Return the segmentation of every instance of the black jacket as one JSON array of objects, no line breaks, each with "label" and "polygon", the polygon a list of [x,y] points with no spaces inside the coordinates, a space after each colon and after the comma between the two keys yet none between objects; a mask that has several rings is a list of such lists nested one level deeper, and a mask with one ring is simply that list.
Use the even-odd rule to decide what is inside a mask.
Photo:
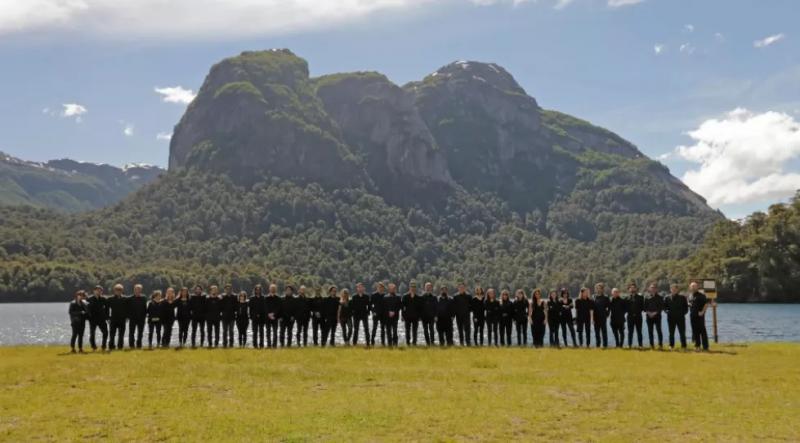
[{"label": "black jacket", "polygon": [[370,303],[370,297],[366,294],[361,294],[355,293],[351,298],[350,303],[350,307],[352,315],[355,319],[364,319],[368,317],[369,313]]},{"label": "black jacket", "polygon": [[88,298],[88,317],[90,321],[95,322],[100,322],[108,320],[108,306],[107,297],[93,295]]},{"label": "black jacket", "polygon": [[383,318],[385,310],[384,309],[384,302],[385,294],[376,292],[370,296],[370,310],[375,318]]},{"label": "black jacket", "polygon": [[595,294],[594,296],[593,303],[595,319],[599,321],[604,321],[610,314],[610,305],[611,299],[605,294]]},{"label": "black jacket", "polygon": [[657,313],[659,316],[664,309],[664,298],[659,294],[651,295],[649,294],[644,303],[644,308],[645,312],[650,313]]},{"label": "black jacket", "polygon": [[170,324],[174,322],[175,318],[175,311],[177,304],[176,300],[171,303],[167,301],[163,301],[161,304],[162,311],[161,314],[161,318],[163,323]]},{"label": "black jacket", "polygon": [[698,291],[692,295],[690,308],[690,312],[692,316],[698,316],[708,302],[707,297],[703,293]]},{"label": "black jacket", "polygon": [[298,317],[298,313],[300,309],[300,306],[303,301],[300,297],[295,294],[283,297],[282,307],[282,318],[291,321],[295,321]]},{"label": "black jacket", "polygon": [[403,306],[400,296],[387,294],[383,299],[384,309],[384,315],[387,320],[392,312],[393,314],[392,319],[398,319]]},{"label": "black jacket", "polygon": [[422,308],[422,300],[420,294],[415,294],[412,298],[411,293],[407,293],[402,297],[403,315],[403,319],[406,321],[416,321],[420,320]]},{"label": "black jacket", "polygon": [[249,302],[241,302],[237,301],[235,308],[235,318],[237,322],[247,322],[249,318]]},{"label": "black jacket", "polygon": [[221,318],[221,314],[222,300],[219,296],[215,297],[210,295],[206,300],[205,307],[205,321],[214,323],[219,322]]},{"label": "black jacket", "polygon": [[161,321],[162,306],[162,302],[150,301],[147,306],[147,317],[150,322],[157,323]]},{"label": "black jacket", "polygon": [[519,299],[514,298],[513,302],[514,310],[514,320],[520,322],[527,321],[529,305],[527,298]]},{"label": "black jacket", "polygon": [[478,322],[483,322],[486,318],[486,307],[485,298],[473,297],[470,301],[470,309],[472,313],[474,320]]},{"label": "black jacket", "polygon": [[264,323],[266,319],[266,312],[265,297],[262,295],[255,295],[249,298],[249,314],[252,321]]},{"label": "black jacket", "polygon": [[644,304],[645,300],[643,296],[637,293],[629,296],[627,305],[628,305],[628,316],[638,317],[642,316],[644,309]]},{"label": "black jacket", "polygon": [[421,319],[426,322],[434,321],[436,316],[437,306],[437,298],[431,293],[424,293],[421,298]]},{"label": "black jacket", "polygon": [[569,297],[565,300],[559,297],[559,303],[561,304],[562,310],[560,316],[561,321],[568,322],[573,321],[573,315],[572,311],[573,305],[573,300]]},{"label": "black jacket", "polygon": [[206,297],[204,294],[198,295],[192,294],[189,298],[189,304],[191,315],[192,320],[199,321],[205,321],[205,313]]},{"label": "black jacket", "polygon": [[588,298],[584,299],[579,297],[574,301],[575,307],[577,320],[585,322],[589,321],[591,317],[591,313],[594,309],[594,301]]},{"label": "black jacket", "polygon": [[340,300],[339,304],[338,319],[341,322],[345,322],[351,318],[352,313],[350,303],[350,301],[346,302],[341,302]]},{"label": "black jacket", "polygon": [[309,321],[311,314],[311,299],[310,299],[303,295],[298,297],[296,316],[296,320],[301,323],[305,324]]},{"label": "black jacket", "polygon": [[470,309],[470,305],[471,295],[467,293],[458,293],[453,298],[453,302],[455,315],[462,318],[469,317]]},{"label": "black jacket", "polygon": [[665,309],[669,319],[681,319],[685,317],[689,310],[688,305],[687,297],[680,294],[671,295],[666,298],[665,305]]},{"label": "black jacket", "polygon": [[492,300],[488,300],[485,302],[486,320],[489,322],[495,322],[499,320],[501,315],[500,312],[500,305],[498,299]]},{"label": "black jacket", "polygon": [[531,307],[532,311],[531,318],[532,324],[540,324],[544,322],[546,317],[545,312],[546,308],[546,304],[543,300],[541,305],[537,305],[535,298],[531,303]]},{"label": "black jacket", "polygon": [[321,305],[322,311],[321,313],[326,322],[333,322],[337,321],[338,317],[339,301],[339,297],[335,296],[328,296],[321,299],[322,301]]},{"label": "black jacket", "polygon": [[449,297],[440,296],[437,300],[436,311],[437,321],[443,321],[452,320],[455,314],[454,307],[454,302],[453,298]]},{"label": "black jacket", "polygon": [[176,317],[178,321],[186,321],[191,320],[192,316],[191,305],[190,299],[184,300],[180,298],[176,300]]},{"label": "black jacket", "polygon": [[70,321],[72,324],[85,322],[88,317],[89,313],[87,304],[83,301],[78,301],[74,300],[69,303],[68,312],[70,317]]},{"label": "black jacket", "polygon": [[510,298],[507,302],[500,301],[500,312],[501,318],[500,316],[501,321],[511,321],[514,317],[515,311],[515,307],[513,302]]},{"label": "black jacket", "polygon": [[124,323],[129,317],[130,306],[128,297],[123,295],[114,295],[109,297],[107,301],[110,309],[110,320],[114,323]]},{"label": "black jacket", "polygon": [[328,298],[317,296],[309,299],[309,303],[310,313],[313,318],[321,319],[323,317],[324,305],[324,300]]},{"label": "black jacket", "polygon": [[221,311],[222,320],[226,322],[235,320],[238,301],[238,297],[234,294],[226,294],[222,296]]},{"label": "black jacket", "polygon": [[147,315],[147,301],[146,297],[142,296],[134,296],[129,297],[130,308],[129,315],[130,320],[140,322],[145,320]]},{"label": "black jacket", "polygon": [[280,297],[276,294],[268,294],[264,299],[265,306],[266,312],[266,320],[269,321],[271,316],[272,314],[273,320],[277,320],[280,316],[281,312],[281,308],[282,302]]},{"label": "black jacket", "polygon": [[560,300],[550,300],[548,297],[547,304],[547,318],[549,323],[557,323],[560,321],[563,309],[561,306]]},{"label": "black jacket", "polygon": [[628,311],[628,305],[627,301],[621,297],[612,297],[610,303],[610,313],[611,321],[616,324],[622,323],[625,319],[625,315]]}]

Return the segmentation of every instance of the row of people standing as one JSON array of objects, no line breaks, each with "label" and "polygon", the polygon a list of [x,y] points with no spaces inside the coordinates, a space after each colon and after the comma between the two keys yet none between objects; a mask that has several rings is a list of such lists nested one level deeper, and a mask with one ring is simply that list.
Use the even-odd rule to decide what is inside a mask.
[{"label": "row of people standing", "polygon": [[[69,309],[73,332],[71,345],[74,352],[76,343],[81,351],[86,321],[90,326],[90,346],[97,350],[96,333],[101,332],[100,350],[122,349],[127,325],[129,348],[142,348],[145,325],[148,331],[148,347],[167,347],[171,346],[174,324],[178,325],[177,346],[219,347],[221,334],[223,347],[246,346],[249,334],[254,348],[308,346],[310,325],[312,344],[336,346],[337,327],[345,344],[358,344],[361,330],[366,346],[374,346],[378,337],[382,346],[399,346],[398,326],[401,320],[404,324],[406,345],[417,345],[421,323],[425,345],[453,346],[456,330],[460,346],[512,346],[512,334],[519,345],[527,345],[529,328],[533,346],[542,347],[547,329],[551,346],[567,345],[568,333],[574,346],[592,346],[590,329],[594,329],[597,347],[608,347],[607,323],[609,319],[617,347],[624,346],[624,328],[628,324],[628,345],[632,347],[634,330],[642,347],[642,318],[646,316],[651,348],[655,346],[654,330],[657,334],[659,347],[663,345],[661,312],[667,312],[671,348],[674,344],[674,332],[678,331],[682,347],[686,347],[685,316],[689,309],[689,301],[674,284],[670,296],[662,297],[654,284],[646,297],[638,293],[635,284],[629,285],[629,295],[623,298],[616,287],[608,298],[603,283],[598,284],[594,295],[586,288],[581,289],[579,297],[573,300],[567,290],[550,291],[546,300],[537,288],[529,301],[523,289],[512,291],[476,288],[473,296],[468,293],[464,284],[459,284],[453,297],[443,285],[435,296],[432,283],[426,283],[421,294],[413,281],[407,293],[399,297],[396,285],[377,283],[375,293],[367,294],[363,283],[358,283],[354,293],[331,286],[325,297],[308,296],[304,286],[286,285],[283,296],[279,295],[277,285],[271,284],[265,293],[259,284],[250,295],[245,292],[234,293],[230,284],[221,292],[217,286],[211,286],[207,295],[201,286],[194,287],[192,294],[185,286],[176,294],[174,288],[153,292],[148,302],[141,285],[134,285],[132,296],[124,296],[122,284],[114,286],[112,296],[106,297],[98,285],[89,298],[79,290]],[[694,321],[705,314],[705,296],[692,284],[692,324],[697,346],[709,348],[704,321]]]}]

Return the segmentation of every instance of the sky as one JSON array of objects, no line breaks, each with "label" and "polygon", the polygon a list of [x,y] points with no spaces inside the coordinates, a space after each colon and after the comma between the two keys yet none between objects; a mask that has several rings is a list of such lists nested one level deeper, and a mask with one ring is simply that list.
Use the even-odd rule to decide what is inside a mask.
[{"label": "sky", "polygon": [[288,48],[308,61],[312,75],[359,70],[378,70],[399,84],[418,79],[455,60],[493,61],[505,67],[542,107],[569,113],[610,129],[636,144],[644,153],[663,162],[680,179],[733,219],[790,198],[800,186],[800,33],[796,25],[800,15],[800,4],[795,0],[231,0],[0,0],[0,151],[28,160],[42,161],[62,157],[120,165],[133,162],[167,165],[170,134],[213,63],[244,50]]}]

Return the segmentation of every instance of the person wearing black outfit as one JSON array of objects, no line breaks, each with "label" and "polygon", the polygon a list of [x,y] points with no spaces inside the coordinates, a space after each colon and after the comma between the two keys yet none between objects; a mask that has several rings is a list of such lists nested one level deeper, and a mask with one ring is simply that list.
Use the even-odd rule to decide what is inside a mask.
[{"label": "person wearing black outfit", "polygon": [[280,343],[282,347],[291,347],[292,345],[293,334],[300,302],[301,302],[298,294],[296,293],[293,285],[290,284],[285,286],[285,294],[282,302],[280,332]]},{"label": "person wearing black outfit", "polygon": [[308,342],[308,329],[311,313],[310,299],[306,295],[306,287],[301,285],[298,289],[298,296],[296,318],[297,329],[296,332],[296,341],[299,346],[307,346]]},{"label": "person wearing black outfit", "polygon": [[384,299],[384,307],[385,319],[387,327],[387,341],[390,346],[398,347],[398,325],[400,314],[402,307],[402,300],[396,293],[396,285],[393,283],[388,283],[388,293]]},{"label": "person wearing black outfit", "polygon": [[247,337],[247,332],[249,321],[249,305],[247,293],[246,291],[241,291],[238,296],[238,300],[235,306],[235,319],[238,336],[238,344],[240,348],[246,347]]},{"label": "person wearing black outfit", "polygon": [[129,299],[130,306],[129,317],[129,347],[134,348],[141,349],[147,315],[147,298],[142,293],[144,288],[139,284],[134,285],[134,295]]},{"label": "person wearing black outfit", "polygon": [[490,287],[487,291],[487,299],[485,303],[486,320],[488,332],[487,343],[489,346],[493,345],[498,346],[499,325],[501,314],[501,307],[499,302],[496,297],[496,290]]},{"label": "person wearing black outfit", "polygon": [[123,286],[117,283],[113,288],[113,295],[107,300],[110,311],[110,320],[109,324],[110,328],[109,346],[109,350],[117,349],[122,350],[123,348],[126,325],[130,309],[128,297],[123,295]]},{"label": "person wearing black outfit", "polygon": [[336,286],[331,286],[328,291],[328,296],[323,299],[321,303],[322,315],[322,346],[324,347],[329,343],[331,347],[335,347],[335,340],[338,321],[339,303],[339,299]]},{"label": "person wearing black outfit", "polygon": [[103,291],[102,287],[98,285],[93,289],[93,295],[88,298],[88,316],[90,327],[90,332],[89,339],[92,350],[96,351],[98,347],[95,339],[96,331],[99,329],[102,335],[101,350],[105,351],[107,347],[108,331],[108,305],[106,297],[103,296]]},{"label": "person wearing black outfit", "polygon": [[566,288],[562,288],[560,292],[560,298],[559,302],[561,303],[562,310],[560,314],[560,322],[564,344],[567,347],[567,332],[568,330],[574,347],[577,347],[576,336],[573,321],[573,301],[570,296],[569,292]]},{"label": "person wearing black outfit", "polygon": [[613,287],[611,300],[609,305],[611,329],[614,336],[616,347],[620,348],[624,347],[624,338],[625,316],[628,311],[628,302],[620,296],[620,290]]},{"label": "person wearing black outfit", "polygon": [[162,302],[162,295],[161,291],[157,290],[153,292],[153,293],[147,306],[148,340],[148,348],[153,349],[153,333],[155,328],[156,336],[156,347],[160,346],[161,340],[161,330],[162,326],[161,322]]},{"label": "person wearing black outfit", "polygon": [[579,298],[575,302],[575,306],[577,325],[578,337],[580,346],[584,346],[584,333],[585,335],[585,344],[587,348],[591,346],[591,338],[590,326],[592,322],[592,313],[594,309],[594,303],[589,297],[589,288],[583,287],[580,291]]},{"label": "person wearing black outfit", "polygon": [[436,297],[433,293],[433,284],[426,281],[422,298],[421,318],[423,329],[423,333],[425,340],[427,346],[435,345],[435,326],[437,301]]},{"label": "person wearing black outfit", "polygon": [[382,346],[385,346],[386,333],[385,328],[385,312],[383,304],[385,296],[385,287],[383,283],[379,282],[377,285],[377,291],[370,296],[370,309],[372,313],[372,320],[371,343],[368,345],[375,346],[376,340],[376,333],[379,325],[380,326],[381,342]]},{"label": "person wearing black outfit", "polygon": [[70,319],[72,333],[70,341],[71,352],[76,353],[75,345],[77,341],[79,351],[77,352],[83,353],[83,338],[86,322],[89,315],[89,309],[87,304],[85,301],[85,291],[77,291],[74,296],[74,298],[69,304],[68,312]]},{"label": "person wearing black outfit", "polygon": [[282,303],[277,291],[277,284],[270,284],[268,293],[265,298],[266,320],[266,346],[269,348],[276,348],[278,344],[278,336],[280,312]]},{"label": "person wearing black outfit", "polygon": [[174,288],[170,287],[166,291],[166,299],[162,304],[161,320],[162,324],[163,332],[161,346],[165,348],[169,348],[171,341],[172,331],[175,320],[175,310],[177,305],[175,299],[175,293]]},{"label": "person wearing black outfit", "polygon": [[550,291],[548,297],[546,306],[547,308],[546,320],[548,324],[549,340],[550,347],[560,347],[558,333],[560,325],[560,316],[563,309],[558,300],[556,291]]},{"label": "person wearing black outfit", "polygon": [[453,299],[448,294],[448,290],[446,286],[442,286],[440,289],[440,295],[437,301],[436,310],[436,323],[439,342],[440,346],[454,346],[453,333],[453,322],[454,312]]},{"label": "person wearing black outfit", "polygon": [[539,348],[543,346],[546,327],[546,304],[541,295],[541,290],[538,288],[534,290],[530,310],[531,333],[534,347]]},{"label": "person wearing black outfit", "polygon": [[466,291],[466,287],[464,283],[459,283],[457,293],[453,298],[453,304],[458,332],[459,344],[462,346],[471,346],[470,303],[471,297]]},{"label": "person wearing black outfit", "polygon": [[189,326],[192,319],[192,303],[190,299],[188,287],[182,287],[180,291],[178,299],[176,303],[176,316],[179,328],[179,333],[178,337],[179,341],[179,347],[181,348],[185,347],[188,340]]},{"label": "person wearing black outfit", "polygon": [[353,329],[352,318],[352,313],[350,303],[350,295],[348,289],[342,289],[340,296],[337,317],[338,324],[340,325],[342,332],[342,337],[345,345],[349,345],[352,338]]},{"label": "person wearing black outfit", "polygon": [[603,283],[597,283],[595,287],[596,291],[593,297],[593,307],[592,318],[595,332],[596,342],[596,347],[608,348],[607,320],[610,314],[610,299],[605,293],[605,287]]},{"label": "person wearing black outfit", "polygon": [[200,333],[200,346],[203,347],[205,343],[205,315],[206,297],[203,293],[203,287],[197,284],[194,289],[194,294],[190,297],[189,301],[191,316],[191,344],[192,348],[196,348],[196,333],[199,327]]},{"label": "person wearing black outfit", "polygon": [[638,289],[635,283],[631,283],[629,286],[628,311],[627,317],[628,327],[628,344],[631,349],[633,346],[633,334],[635,329],[639,348],[643,348],[643,339],[642,328],[643,324],[644,298],[641,294],[638,293]]},{"label": "person wearing black outfit", "polygon": [[312,333],[313,344],[318,347],[319,343],[319,339],[322,333],[323,328],[323,319],[322,314],[323,310],[324,298],[316,293],[309,298],[309,305],[311,317]]},{"label": "person wearing black outfit", "polygon": [[221,310],[222,325],[223,347],[226,348],[234,346],[234,326],[238,299],[232,290],[232,285],[226,283],[224,290],[226,291],[222,297]]},{"label": "person wearing black outfit", "polygon": [[510,295],[509,290],[505,289],[501,291],[500,304],[500,319],[499,324],[500,344],[504,346],[511,346],[511,334],[513,319],[515,311],[514,305],[510,299]]},{"label": "person wearing black outfit", "polygon": [[706,352],[709,348],[709,344],[705,321],[705,314],[708,304],[708,300],[705,294],[699,291],[699,285],[695,282],[690,283],[690,291],[692,294],[690,301],[690,317],[692,328],[692,335],[696,350],[702,348]]},{"label": "person wearing black outfit", "polygon": [[513,302],[513,319],[515,327],[517,344],[519,346],[527,346],[528,323],[529,317],[530,303],[523,289],[518,289],[515,293],[515,298]]},{"label": "person wearing black outfit", "polygon": [[404,322],[405,340],[407,346],[412,345],[417,346],[418,327],[421,313],[421,299],[417,292],[417,283],[412,281],[409,286],[409,292],[403,295],[402,300],[402,317]]},{"label": "person wearing black outfit", "polygon": [[210,292],[206,300],[205,313],[205,320],[207,328],[208,349],[219,347],[221,310],[222,301],[219,295],[219,291],[218,286],[212,285],[210,288]]},{"label": "person wearing black outfit", "polygon": [[472,317],[473,343],[476,345],[484,346],[484,332],[486,320],[486,310],[484,292],[483,287],[477,286],[474,290],[474,295],[470,302],[470,310]]},{"label": "person wearing black outfit", "polygon": [[658,342],[659,348],[663,348],[662,317],[661,313],[664,309],[664,299],[659,293],[655,283],[651,283],[648,289],[648,295],[645,300],[644,307],[650,345],[651,349],[655,348],[654,339],[654,329],[658,336]]},{"label": "person wearing black outfit", "polygon": [[369,345],[369,328],[368,324],[369,310],[369,297],[365,292],[365,288],[363,283],[360,282],[356,284],[356,294],[354,294],[350,301],[350,308],[352,315],[354,325],[352,339],[352,344],[357,346],[358,342],[359,332],[360,326],[363,326],[366,344]]},{"label": "person wearing black outfit", "polygon": [[249,304],[248,309],[252,327],[253,347],[257,349],[263,349],[264,347],[266,312],[265,298],[262,293],[262,286],[259,284],[254,287],[252,296],[249,300]]},{"label": "person wearing black outfit", "polygon": [[670,288],[671,293],[665,301],[665,310],[667,314],[669,338],[669,345],[672,350],[675,346],[675,331],[677,328],[682,349],[686,349],[687,345],[685,327],[685,317],[689,310],[687,297],[681,294],[679,285],[673,283]]}]

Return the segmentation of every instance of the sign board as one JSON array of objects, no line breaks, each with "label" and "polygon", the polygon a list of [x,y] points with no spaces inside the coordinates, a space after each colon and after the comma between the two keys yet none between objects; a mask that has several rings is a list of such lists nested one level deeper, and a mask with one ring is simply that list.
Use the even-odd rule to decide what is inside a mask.
[{"label": "sign board", "polygon": [[702,282],[702,287],[703,291],[707,298],[713,300],[717,298],[716,280],[704,279]]}]

